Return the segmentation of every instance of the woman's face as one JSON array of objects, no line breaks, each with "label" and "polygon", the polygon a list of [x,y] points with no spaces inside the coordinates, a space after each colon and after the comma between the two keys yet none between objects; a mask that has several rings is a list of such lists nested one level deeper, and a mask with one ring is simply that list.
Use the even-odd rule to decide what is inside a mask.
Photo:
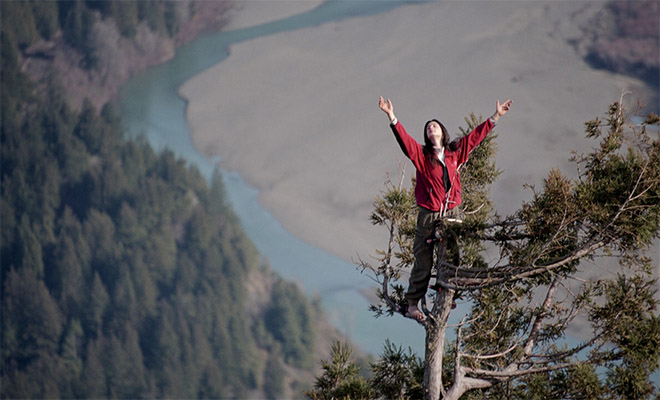
[{"label": "woman's face", "polygon": [[442,147],[442,134],[443,136],[442,130],[439,124],[435,121],[431,121],[427,126],[426,130],[426,134],[429,139],[435,147]]}]

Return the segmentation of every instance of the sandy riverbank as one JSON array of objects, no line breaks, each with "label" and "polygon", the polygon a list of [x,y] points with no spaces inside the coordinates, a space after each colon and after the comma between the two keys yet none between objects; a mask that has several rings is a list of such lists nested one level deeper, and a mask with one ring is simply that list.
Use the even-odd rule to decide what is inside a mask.
[{"label": "sandy riverbank", "polygon": [[322,4],[325,0],[249,0],[240,2],[234,9],[224,30],[234,30],[263,24],[300,14],[313,9]]},{"label": "sandy riverbank", "polygon": [[[367,256],[385,245],[384,232],[368,223],[373,201],[389,173],[397,175],[399,161],[405,161],[388,127],[387,119],[377,106],[378,95],[392,98],[397,116],[420,141],[423,123],[430,118],[440,118],[455,136],[469,111],[488,117],[494,110],[496,99],[514,98],[513,110],[497,125],[499,150],[496,164],[505,171],[492,192],[499,213],[512,213],[530,194],[522,184],[539,184],[550,168],[557,167],[570,175],[575,169],[568,161],[572,149],[584,151],[592,145],[583,136],[583,122],[603,114],[609,104],[618,99],[624,89],[634,93],[627,98],[648,100],[654,95],[637,80],[589,68],[566,41],[581,34],[579,26],[599,10],[601,3],[571,2],[470,1],[407,5],[383,14],[340,21],[248,41],[232,47],[230,58],[188,81],[180,92],[189,102],[187,116],[195,145],[206,157],[221,156],[223,168],[238,171],[247,182],[260,190],[260,202],[294,235],[345,259]],[[292,1],[268,2],[268,7],[284,7],[276,13],[255,0],[235,16],[234,28],[264,22],[271,15],[281,16],[310,8],[313,2]],[[413,167],[406,161],[409,177]]]}]

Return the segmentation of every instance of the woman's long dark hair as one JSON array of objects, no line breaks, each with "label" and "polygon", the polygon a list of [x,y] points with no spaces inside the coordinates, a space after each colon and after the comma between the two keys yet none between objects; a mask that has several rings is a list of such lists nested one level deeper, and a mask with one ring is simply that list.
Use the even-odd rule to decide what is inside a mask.
[{"label": "woman's long dark hair", "polygon": [[449,132],[444,125],[436,119],[431,120],[427,121],[424,127],[424,143],[423,150],[424,154],[428,157],[434,162],[439,162],[435,156],[434,145],[428,137],[426,132],[427,132],[428,125],[432,122],[438,123],[442,131],[442,144],[445,149],[452,151],[458,150],[458,143],[455,141],[451,142]]}]

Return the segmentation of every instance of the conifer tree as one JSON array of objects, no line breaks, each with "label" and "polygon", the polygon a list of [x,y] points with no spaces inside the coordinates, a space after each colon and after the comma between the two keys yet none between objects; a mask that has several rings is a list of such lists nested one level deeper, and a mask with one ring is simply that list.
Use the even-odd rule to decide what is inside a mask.
[{"label": "conifer tree", "polygon": [[[648,398],[658,390],[648,377],[660,364],[660,318],[657,311],[656,282],[652,275],[653,264],[646,252],[660,234],[660,118],[652,113],[644,122],[631,123],[621,101],[611,105],[604,120],[597,118],[585,123],[587,138],[600,141],[590,153],[572,155],[578,173],[574,179],[555,169],[549,172],[541,188],[531,188],[532,197],[510,216],[498,216],[489,199],[489,187],[499,173],[493,163],[494,144],[490,139],[479,146],[461,173],[463,185],[462,223],[443,225],[435,270],[440,291],[428,293],[423,385],[425,400],[469,398],[557,398]],[[379,251],[378,266],[361,261],[360,267],[376,276],[381,284],[378,294],[380,303],[372,307],[377,316],[394,315],[405,301],[400,276],[413,263],[412,242],[414,235],[415,202],[412,190],[404,188],[403,177],[397,185],[391,182],[375,202],[372,222],[389,230],[389,241],[385,250]],[[453,302],[459,299],[471,305],[470,311],[459,317],[461,322],[453,328],[448,324]],[[567,331],[576,326],[587,326],[590,336],[575,344],[566,340]],[[605,258],[619,260],[620,271],[604,274],[594,271]],[[458,252],[446,245],[448,237],[456,238]],[[467,119],[468,131],[479,122],[473,115]],[[455,328],[455,338],[450,344],[446,337]]]}]

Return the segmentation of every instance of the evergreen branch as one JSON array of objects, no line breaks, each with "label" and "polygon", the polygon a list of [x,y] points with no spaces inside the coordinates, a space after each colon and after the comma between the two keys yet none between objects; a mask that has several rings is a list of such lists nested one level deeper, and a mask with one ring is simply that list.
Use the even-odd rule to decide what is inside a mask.
[{"label": "evergreen branch", "polygon": [[[391,310],[397,310],[398,306],[394,300],[391,297],[389,293],[389,281],[393,274],[393,269],[391,262],[393,255],[396,233],[396,223],[394,218],[389,219],[389,236],[387,250],[383,262],[382,270],[383,278],[381,287],[382,293],[382,297]],[[405,165],[401,166],[401,162],[400,164],[401,172],[397,190],[401,191],[403,187],[405,172]]]}]

